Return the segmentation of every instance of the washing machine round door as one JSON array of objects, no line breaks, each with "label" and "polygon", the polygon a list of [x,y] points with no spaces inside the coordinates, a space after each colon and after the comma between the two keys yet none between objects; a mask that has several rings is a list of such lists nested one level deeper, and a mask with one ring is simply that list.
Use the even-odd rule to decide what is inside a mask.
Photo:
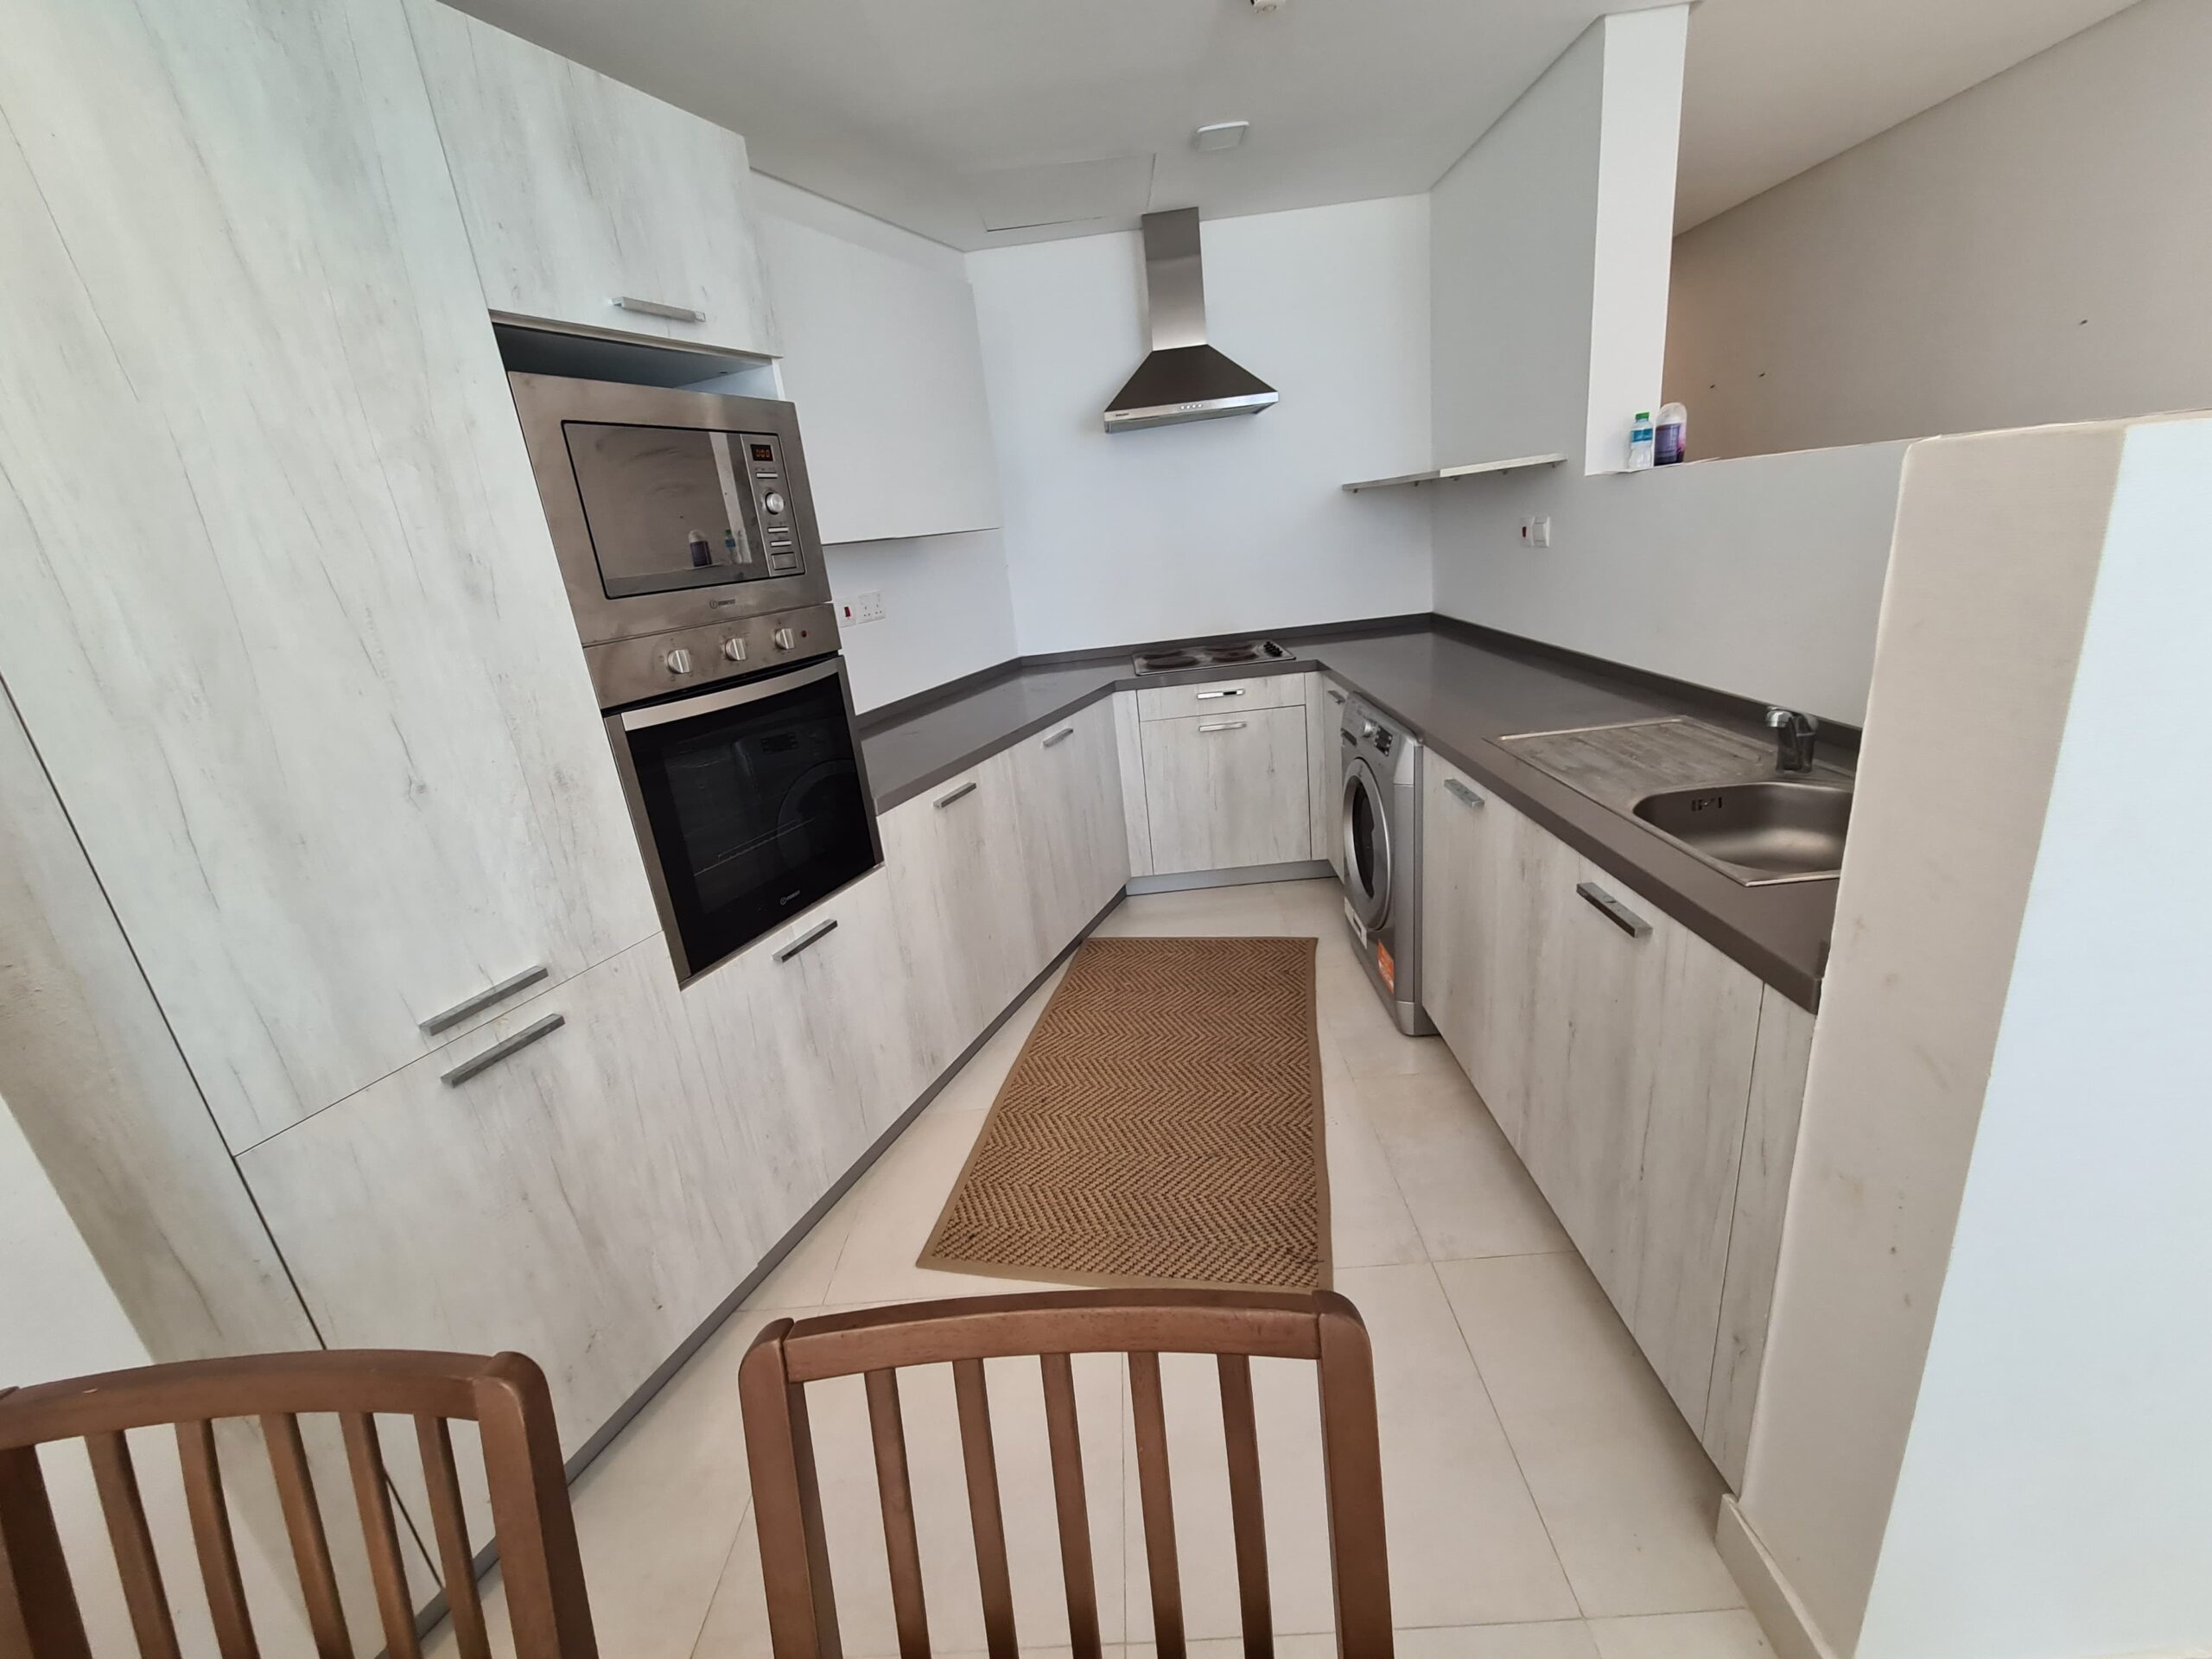
[{"label": "washing machine round door", "polygon": [[1389,919],[1392,888],[1392,857],[1386,791],[1364,757],[1352,760],[1346,768],[1340,812],[1344,887],[1350,901],[1370,932],[1381,929]]}]

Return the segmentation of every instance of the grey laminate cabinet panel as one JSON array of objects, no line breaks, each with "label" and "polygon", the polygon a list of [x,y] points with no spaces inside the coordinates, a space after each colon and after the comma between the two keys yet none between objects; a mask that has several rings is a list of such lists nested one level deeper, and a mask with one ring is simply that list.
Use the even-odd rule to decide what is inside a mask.
[{"label": "grey laminate cabinet panel", "polygon": [[1778,1264],[1781,1236],[1806,1085],[1815,1017],[1770,988],[1763,993],[1710,1395],[1700,1438],[1732,1490],[1741,1491]]},{"label": "grey laminate cabinet panel", "polygon": [[[1556,958],[1557,996],[1544,986],[1528,1074],[1528,1105],[1519,1144],[1532,1174],[1688,1422],[1702,1425],[1707,1404],[1762,990],[1755,979],[1599,867],[1578,859],[1572,882],[1560,872],[1546,895],[1548,924],[1564,941]],[[1649,926],[1644,937],[1633,937],[1574,891],[1584,881],[1618,899]]]},{"label": "grey laminate cabinet panel", "polygon": [[[755,1227],[748,1192],[760,1154],[751,1132],[760,1101],[709,1087],[663,943],[657,936],[249,1151],[239,1162],[327,1341],[333,1345],[527,1352],[551,1381],[565,1451],[578,1446],[747,1274],[771,1238]],[[455,1087],[441,1077],[456,1065],[554,1013],[567,1023]]]},{"label": "grey laminate cabinet panel", "polygon": [[1259,709],[1305,706],[1310,673],[1281,673],[1240,679],[1208,680],[1192,683],[1141,687],[1135,691],[1140,717],[1145,721],[1204,715],[1217,717],[1238,715]]},{"label": "grey laminate cabinet panel", "polygon": [[1338,829],[1339,798],[1342,779],[1341,716],[1345,694],[1341,685],[1319,671],[1305,677],[1306,702],[1308,716],[1307,749],[1311,830],[1313,857],[1325,858],[1338,874],[1342,875],[1343,851]]},{"label": "grey laminate cabinet panel", "polygon": [[652,901],[601,729],[404,16],[385,0],[289,7],[245,0],[152,0],[128,8],[10,0],[0,67],[0,239],[9,250],[0,359],[0,659],[25,722],[228,1143],[244,1147],[428,1052],[418,1021],[536,963],[562,980],[654,931]]},{"label": "grey laminate cabinet panel", "polygon": [[1141,729],[1135,691],[1117,691],[1111,696],[1120,772],[1128,861],[1132,878],[1154,874],[1143,765]]},{"label": "grey laminate cabinet panel", "polygon": [[821,1009],[833,1027],[831,1039],[816,1062],[845,1070],[869,1140],[891,1124],[938,1076],[952,1056],[931,1044],[922,1010],[924,959],[898,926],[892,871],[886,866],[808,911],[803,918],[754,947],[770,953],[833,920],[837,925],[791,958],[801,969],[810,1007]]},{"label": "grey laminate cabinet panel", "polygon": [[[770,354],[779,345],[763,258],[750,206],[750,171],[740,136],[433,0],[409,0],[408,12],[480,276],[485,303],[494,310]],[[613,302],[623,296],[704,312],[699,322],[620,309]]]},{"label": "grey laminate cabinet panel", "polygon": [[1230,715],[1146,721],[1141,728],[1145,778],[1155,871],[1163,874],[1303,861],[1313,857],[1306,754],[1306,715],[1302,705]]},{"label": "grey laminate cabinet panel", "polygon": [[1028,895],[1028,963],[1033,974],[1067,944],[1129,880],[1116,728],[1110,703],[1101,700],[1020,741],[1011,752],[1023,872]]}]

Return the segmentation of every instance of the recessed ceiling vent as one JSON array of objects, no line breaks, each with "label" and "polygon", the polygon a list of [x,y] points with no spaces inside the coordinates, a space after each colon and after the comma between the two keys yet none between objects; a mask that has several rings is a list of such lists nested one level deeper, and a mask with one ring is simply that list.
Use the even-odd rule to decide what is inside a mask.
[{"label": "recessed ceiling vent", "polygon": [[1191,208],[1145,214],[1142,219],[1151,351],[1104,410],[1104,427],[1110,433],[1258,412],[1278,402],[1277,391],[1206,342],[1198,211]]}]

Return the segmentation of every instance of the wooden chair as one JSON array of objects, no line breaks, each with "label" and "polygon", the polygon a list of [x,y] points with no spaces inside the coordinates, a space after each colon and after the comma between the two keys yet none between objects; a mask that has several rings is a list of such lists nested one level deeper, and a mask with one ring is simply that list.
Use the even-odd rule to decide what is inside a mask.
[{"label": "wooden chair", "polygon": [[350,1659],[353,1650],[330,1547],[302,1440],[302,1415],[336,1414],[389,1659],[419,1659],[420,1645],[374,1415],[412,1417],[443,1580],[461,1659],[488,1659],[490,1649],[474,1574],[448,1421],[478,1424],[514,1641],[519,1659],[593,1659],[596,1650],[550,1396],[542,1371],[524,1356],[363,1351],[308,1352],[164,1364],[0,1392],[0,1659],[89,1659],[90,1647],[41,1472],[40,1446],[72,1439],[84,1441],[141,1659],[176,1659],[178,1638],[125,1430],[174,1426],[194,1553],[221,1659],[256,1659],[259,1646],[250,1615],[217,1452],[217,1421],[251,1418],[261,1429],[318,1659]]},{"label": "wooden chair", "polygon": [[1166,1291],[1134,1293],[1078,1291],[954,1300],[768,1325],[741,1364],[740,1383],[773,1653],[777,1659],[835,1659],[842,1653],[804,1384],[861,1373],[865,1379],[900,1659],[926,1659],[930,1646],[896,1372],[901,1367],[950,1363],[988,1649],[993,1659],[1014,1659],[1017,1643],[984,1369],[986,1359],[1037,1356],[1041,1371],[1069,1624],[1076,1659],[1097,1659],[1101,1647],[1071,1357],[1080,1352],[1127,1353],[1147,1569],[1160,1659],[1183,1659],[1185,1643],[1159,1356],[1166,1351],[1217,1355],[1244,1651],[1255,1659],[1274,1650],[1249,1357],[1255,1356],[1317,1361],[1328,1522],[1339,1653],[1359,1659],[1391,1659],[1392,1637],[1372,1362],[1364,1325],[1352,1305],[1338,1295]]}]

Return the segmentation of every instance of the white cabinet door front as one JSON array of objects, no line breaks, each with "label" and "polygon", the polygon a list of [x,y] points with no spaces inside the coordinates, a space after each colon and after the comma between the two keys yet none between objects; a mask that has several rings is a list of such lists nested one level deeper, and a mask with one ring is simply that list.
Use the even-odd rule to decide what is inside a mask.
[{"label": "white cabinet door front", "polygon": [[1162,874],[1307,861],[1313,856],[1306,751],[1306,714],[1302,705],[1235,714],[1144,721],[1141,736],[1154,868]]},{"label": "white cabinet door front", "polygon": [[222,0],[152,0],[125,9],[28,0],[12,6],[0,67],[0,243],[8,249],[0,350],[0,652],[10,690],[226,1140],[238,1150],[404,1066],[454,1034],[423,1035],[419,1023],[537,963],[555,983],[652,934],[657,926],[404,16],[369,0],[287,7]]},{"label": "white cabinet door front", "polygon": [[1325,858],[1338,875],[1342,875],[1343,853],[1338,823],[1342,771],[1341,716],[1346,696],[1343,687],[1325,675],[1317,672],[1306,677],[1308,722],[1307,748],[1311,830],[1313,857]]},{"label": "white cabinet door front", "polygon": [[1040,965],[1058,954],[1127,884],[1129,874],[1116,734],[1111,702],[1103,698],[1020,741],[1013,752],[1023,861],[1027,883],[1031,958]]}]

